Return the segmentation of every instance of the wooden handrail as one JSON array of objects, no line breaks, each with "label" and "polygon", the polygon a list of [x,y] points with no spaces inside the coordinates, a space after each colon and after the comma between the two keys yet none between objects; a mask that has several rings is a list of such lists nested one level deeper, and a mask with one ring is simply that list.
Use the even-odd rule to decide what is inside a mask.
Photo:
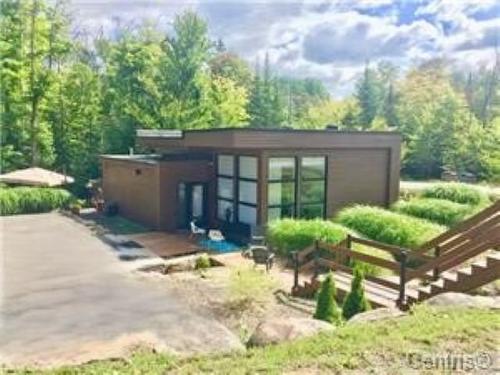
[{"label": "wooden handrail", "polygon": [[454,247],[458,246],[463,243],[469,241],[482,233],[490,228],[500,224],[500,215],[488,218],[486,221],[482,222],[480,226],[476,226],[461,234],[456,236],[448,241],[445,242],[440,246],[443,253],[453,250]]},{"label": "wooden handrail", "polygon": [[314,243],[313,243],[302,250],[297,252],[296,251],[299,263],[302,263],[305,258],[310,254],[315,251],[315,247]]},{"label": "wooden handrail", "polygon": [[399,263],[380,258],[370,255],[362,253],[343,247],[322,242],[319,242],[318,244],[320,248],[327,249],[331,251],[336,252],[349,257],[355,259],[378,266],[389,269],[395,272],[399,273]]},{"label": "wooden handrail", "polygon": [[[394,255],[399,256],[401,252],[401,248],[396,246],[387,244],[372,240],[364,239],[356,237],[351,237],[352,242],[376,248],[381,250],[386,251]],[[434,257],[429,256],[425,254],[418,253],[408,250],[408,257],[424,261],[429,261],[434,259]]]},{"label": "wooden handrail", "polygon": [[[331,260],[323,259],[325,258],[320,258],[320,265],[333,270],[337,270],[337,269],[350,274],[353,274],[353,270],[351,267],[343,265]],[[372,281],[384,286],[395,290],[399,290],[399,283],[392,282],[392,281],[369,275],[364,275],[364,278],[369,281]]]},{"label": "wooden handrail", "polygon": [[440,273],[448,270],[460,264],[464,261],[485,251],[495,246],[500,242],[500,233],[496,227],[485,232],[468,242],[463,244],[451,251],[442,255],[410,272],[411,277],[408,279],[413,279],[422,277],[426,273],[435,268],[439,268]]},{"label": "wooden handrail", "polygon": [[449,230],[434,238],[429,241],[421,246],[416,250],[417,252],[424,253],[441,243],[450,239],[464,231],[476,226],[480,225],[483,221],[491,216],[496,214],[500,212],[500,200],[499,200],[483,210],[458,224]]}]

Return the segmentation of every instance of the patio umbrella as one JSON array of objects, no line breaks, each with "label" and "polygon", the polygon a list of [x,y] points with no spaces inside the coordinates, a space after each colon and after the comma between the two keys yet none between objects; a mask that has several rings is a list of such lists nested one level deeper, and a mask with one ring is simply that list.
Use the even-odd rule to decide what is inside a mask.
[{"label": "patio umbrella", "polygon": [[73,183],[74,179],[69,176],[61,174],[41,168],[33,167],[32,168],[22,169],[0,175],[0,181],[9,184],[14,184],[36,186],[43,186],[50,187]]}]

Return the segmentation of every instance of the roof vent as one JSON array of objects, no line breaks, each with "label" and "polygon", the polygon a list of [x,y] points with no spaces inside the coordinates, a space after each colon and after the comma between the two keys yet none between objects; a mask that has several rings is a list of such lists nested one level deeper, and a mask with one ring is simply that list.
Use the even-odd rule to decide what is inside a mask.
[{"label": "roof vent", "polygon": [[338,131],[339,130],[339,126],[334,124],[329,124],[326,126],[326,130],[334,131]]}]

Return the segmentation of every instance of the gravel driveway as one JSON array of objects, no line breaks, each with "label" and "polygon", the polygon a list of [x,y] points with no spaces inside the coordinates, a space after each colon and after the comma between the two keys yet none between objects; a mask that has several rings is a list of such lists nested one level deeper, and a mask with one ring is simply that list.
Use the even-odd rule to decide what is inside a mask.
[{"label": "gravel driveway", "polygon": [[45,366],[66,363],[75,363],[96,359],[122,355],[132,346],[138,343],[148,343],[156,347],[183,353],[224,351],[242,348],[236,336],[210,316],[201,312],[191,311],[188,304],[161,282],[142,278],[129,270],[125,263],[118,260],[111,248],[92,235],[87,228],[57,213],[2,217],[0,268],[1,291],[0,300],[0,363],[12,366],[34,364]]}]

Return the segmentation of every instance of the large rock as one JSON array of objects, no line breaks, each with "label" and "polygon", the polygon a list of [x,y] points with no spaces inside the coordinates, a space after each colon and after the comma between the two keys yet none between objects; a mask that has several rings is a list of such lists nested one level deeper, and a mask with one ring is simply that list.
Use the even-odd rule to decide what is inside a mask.
[{"label": "large rock", "polygon": [[425,303],[431,306],[442,307],[456,307],[473,308],[477,308],[500,309],[500,297],[474,296],[466,294],[453,292],[449,292],[447,293],[439,294],[425,301]]},{"label": "large rock", "polygon": [[336,328],[332,324],[322,321],[309,318],[291,318],[273,318],[264,320],[259,323],[249,340],[248,344],[251,346],[262,346],[272,344],[276,344],[281,342],[293,340],[297,338],[310,336],[323,331],[332,331]]},{"label": "large rock", "polygon": [[378,309],[371,310],[361,313],[354,315],[348,322],[348,324],[354,323],[358,323],[375,321],[389,319],[397,318],[406,315],[405,313],[400,310],[396,308],[376,308]]}]

